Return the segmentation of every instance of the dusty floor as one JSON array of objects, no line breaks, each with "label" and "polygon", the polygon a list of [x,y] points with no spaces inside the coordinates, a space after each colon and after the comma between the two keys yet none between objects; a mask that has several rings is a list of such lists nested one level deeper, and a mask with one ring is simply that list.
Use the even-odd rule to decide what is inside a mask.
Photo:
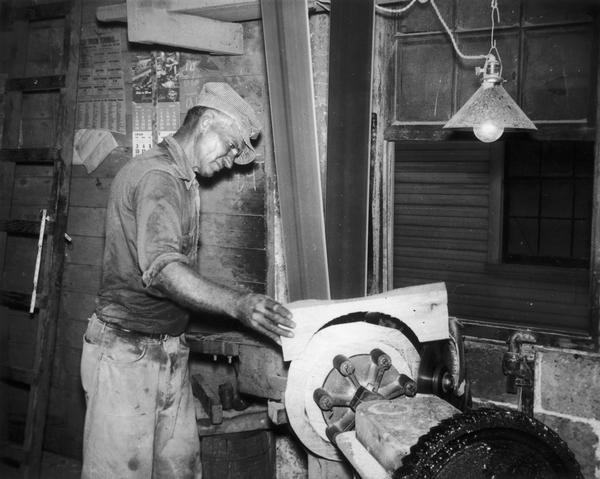
[{"label": "dusty floor", "polygon": [[[44,452],[42,463],[41,479],[79,479],[81,471],[81,462],[73,459],[47,452]],[[21,479],[24,475],[19,469],[8,464],[0,462],[0,478],[5,479]]]}]

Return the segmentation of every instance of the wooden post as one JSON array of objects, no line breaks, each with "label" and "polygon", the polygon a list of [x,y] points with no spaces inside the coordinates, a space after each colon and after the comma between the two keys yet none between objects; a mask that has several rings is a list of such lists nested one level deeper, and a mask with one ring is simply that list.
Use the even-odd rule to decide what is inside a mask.
[{"label": "wooden post", "polygon": [[320,173],[317,144],[313,85],[306,1],[261,0],[267,71],[275,156],[289,295],[289,300],[310,299],[329,299],[329,287]]}]

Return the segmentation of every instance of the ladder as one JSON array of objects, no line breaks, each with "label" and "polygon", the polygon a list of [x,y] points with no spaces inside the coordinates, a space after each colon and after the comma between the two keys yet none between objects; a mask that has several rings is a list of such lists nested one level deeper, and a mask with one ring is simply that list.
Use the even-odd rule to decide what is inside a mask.
[{"label": "ladder", "polygon": [[[81,2],[76,0],[36,5],[33,1],[0,0],[0,32],[10,41],[0,41],[0,49],[7,48],[0,54],[0,74],[4,73],[3,113],[0,117],[1,136],[0,149],[0,458],[19,464],[25,478],[39,478],[51,379],[63,267],[74,129],[81,13]],[[16,366],[11,356],[10,332],[31,324],[33,343],[28,367]],[[27,397],[24,425],[18,435],[9,424],[10,393],[26,391]],[[24,288],[24,281],[29,281],[29,289]],[[14,442],[15,435],[23,441]]]}]

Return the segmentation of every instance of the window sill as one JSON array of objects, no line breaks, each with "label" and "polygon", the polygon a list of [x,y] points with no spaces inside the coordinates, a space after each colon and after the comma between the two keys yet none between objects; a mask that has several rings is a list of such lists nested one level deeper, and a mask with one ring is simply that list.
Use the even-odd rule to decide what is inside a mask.
[{"label": "window sill", "polygon": [[548,266],[499,263],[486,263],[486,272],[501,277],[552,283],[558,283],[563,284],[567,283],[576,285],[585,286],[589,285],[589,271],[585,268],[564,268],[552,266]]},{"label": "window sill", "polygon": [[576,331],[547,328],[540,328],[523,325],[488,322],[460,318],[456,318],[462,325],[462,333],[464,338],[473,341],[490,341],[496,343],[506,343],[513,333],[520,331],[528,331],[533,333],[536,337],[536,345],[565,349],[571,349],[587,351],[596,351],[596,342],[592,336],[588,333],[583,331]]}]

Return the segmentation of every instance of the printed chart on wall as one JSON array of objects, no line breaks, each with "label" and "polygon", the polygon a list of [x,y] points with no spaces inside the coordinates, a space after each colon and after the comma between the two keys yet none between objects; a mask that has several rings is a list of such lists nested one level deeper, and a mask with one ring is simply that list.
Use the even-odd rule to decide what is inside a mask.
[{"label": "printed chart on wall", "polygon": [[133,132],[132,143],[134,156],[152,147],[155,142],[159,142],[165,137],[175,132],[180,125],[179,80],[179,52],[159,52],[155,51],[134,55],[132,62],[132,100]]},{"label": "printed chart on wall", "polygon": [[104,129],[119,133],[126,134],[126,113],[124,80],[121,47],[121,29],[103,29],[101,33],[90,27],[86,27],[82,32],[77,102],[77,129]]}]

